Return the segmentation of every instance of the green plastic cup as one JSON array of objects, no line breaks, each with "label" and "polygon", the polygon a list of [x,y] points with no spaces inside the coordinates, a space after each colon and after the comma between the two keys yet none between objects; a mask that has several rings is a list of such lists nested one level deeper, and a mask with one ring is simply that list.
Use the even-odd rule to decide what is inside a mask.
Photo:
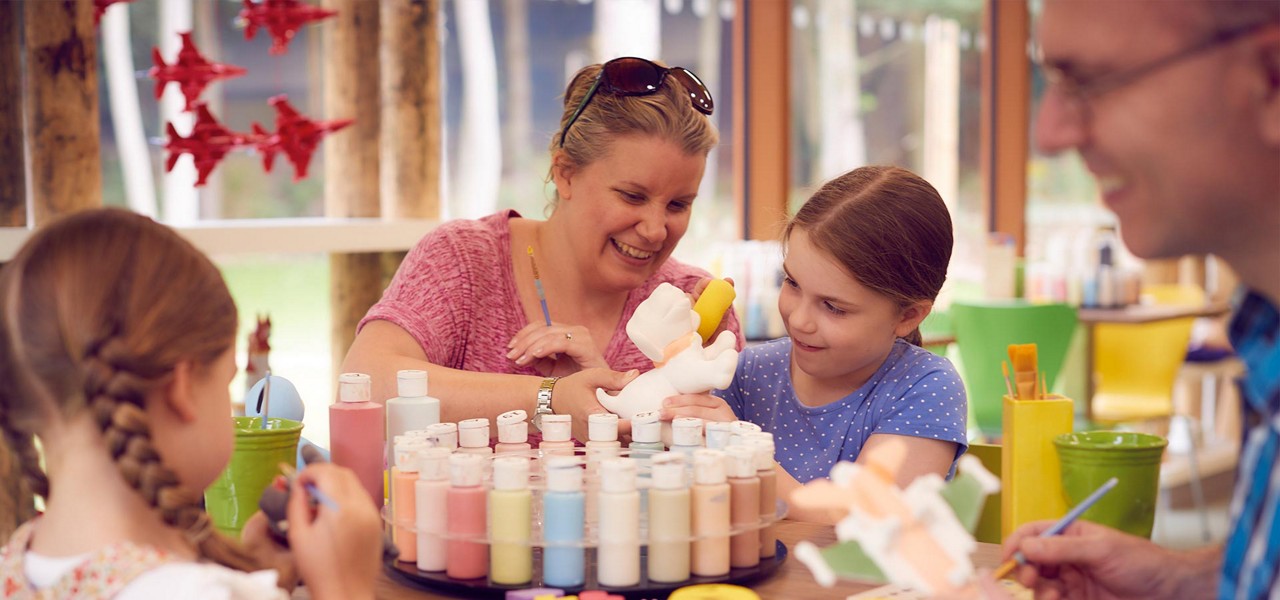
[{"label": "green plastic cup", "polygon": [[1082,515],[1083,519],[1115,528],[1136,535],[1149,538],[1152,531],[1156,506],[1161,459],[1168,440],[1159,436],[1134,432],[1094,431],[1059,435],[1054,440],[1060,460],[1063,489],[1069,506],[1075,506],[1112,477],[1118,478],[1118,485]]},{"label": "green plastic cup", "polygon": [[243,525],[258,508],[258,502],[264,490],[280,472],[279,463],[295,465],[297,448],[303,424],[298,421],[268,416],[268,429],[261,429],[261,417],[232,417],[235,423],[235,447],[227,467],[205,491],[206,508],[215,527],[227,535],[238,538]]}]

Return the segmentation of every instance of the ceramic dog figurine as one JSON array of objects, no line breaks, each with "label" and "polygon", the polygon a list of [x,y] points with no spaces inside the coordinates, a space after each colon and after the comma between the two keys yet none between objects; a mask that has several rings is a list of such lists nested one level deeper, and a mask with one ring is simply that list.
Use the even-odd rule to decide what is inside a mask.
[{"label": "ceramic dog figurine", "polygon": [[735,373],[738,356],[735,334],[723,330],[709,346],[703,347],[697,330],[701,320],[685,292],[667,282],[659,285],[649,297],[639,305],[626,326],[628,336],[646,357],[654,361],[655,369],[642,374],[622,389],[616,396],[597,388],[597,398],[604,407],[628,420],[636,413],[659,410],[665,398],[676,395],[707,392],[713,389],[725,389],[730,383]]}]

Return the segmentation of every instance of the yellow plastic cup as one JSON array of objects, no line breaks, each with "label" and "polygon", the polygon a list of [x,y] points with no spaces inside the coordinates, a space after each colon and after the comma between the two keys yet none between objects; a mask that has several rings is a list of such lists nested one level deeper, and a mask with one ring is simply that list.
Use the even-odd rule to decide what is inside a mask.
[{"label": "yellow plastic cup", "polygon": [[1168,440],[1159,436],[1135,432],[1093,431],[1059,435],[1054,441],[1060,460],[1063,491],[1069,504],[1074,506],[1113,476],[1118,479],[1118,485],[1083,514],[1081,518],[1143,537],[1150,537],[1153,526],[1158,489],[1160,463]]}]

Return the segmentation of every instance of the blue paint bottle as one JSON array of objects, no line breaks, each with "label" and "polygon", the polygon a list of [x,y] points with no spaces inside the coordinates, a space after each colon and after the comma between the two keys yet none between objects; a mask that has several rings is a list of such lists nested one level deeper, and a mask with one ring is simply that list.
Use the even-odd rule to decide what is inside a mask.
[{"label": "blue paint bottle", "polygon": [[546,585],[565,588],[582,586],[585,579],[583,541],[585,526],[585,495],[582,489],[583,469],[575,458],[564,456],[553,456],[545,459],[547,490],[543,497],[544,505],[544,524],[543,581]]}]

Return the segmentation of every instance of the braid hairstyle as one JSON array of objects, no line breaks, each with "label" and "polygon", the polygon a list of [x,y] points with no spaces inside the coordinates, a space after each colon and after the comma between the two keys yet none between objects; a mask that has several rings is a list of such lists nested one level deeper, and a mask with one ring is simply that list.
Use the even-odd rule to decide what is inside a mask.
[{"label": "braid hairstyle", "polygon": [[184,485],[155,450],[145,408],[149,394],[170,382],[176,364],[187,359],[198,367],[208,365],[232,347],[237,323],[235,305],[216,267],[194,247],[171,230],[137,214],[118,209],[98,209],[79,212],[56,221],[36,232],[0,274],[0,425],[31,490],[47,499],[52,490],[33,443],[44,423],[91,416],[102,430],[102,439],[124,478],[171,527],[179,528],[201,556],[237,570],[254,570],[257,563],[233,540],[216,532],[200,505],[201,491]]},{"label": "braid hairstyle", "polygon": [[[797,227],[805,231],[814,245],[827,251],[855,280],[905,308],[916,302],[935,300],[945,280],[953,245],[952,223],[948,210],[935,188],[922,178],[908,170],[890,166],[866,166],[850,171],[827,182],[800,208],[784,229],[784,242]],[[922,346],[922,337],[918,328],[903,338],[914,345]]]}]

